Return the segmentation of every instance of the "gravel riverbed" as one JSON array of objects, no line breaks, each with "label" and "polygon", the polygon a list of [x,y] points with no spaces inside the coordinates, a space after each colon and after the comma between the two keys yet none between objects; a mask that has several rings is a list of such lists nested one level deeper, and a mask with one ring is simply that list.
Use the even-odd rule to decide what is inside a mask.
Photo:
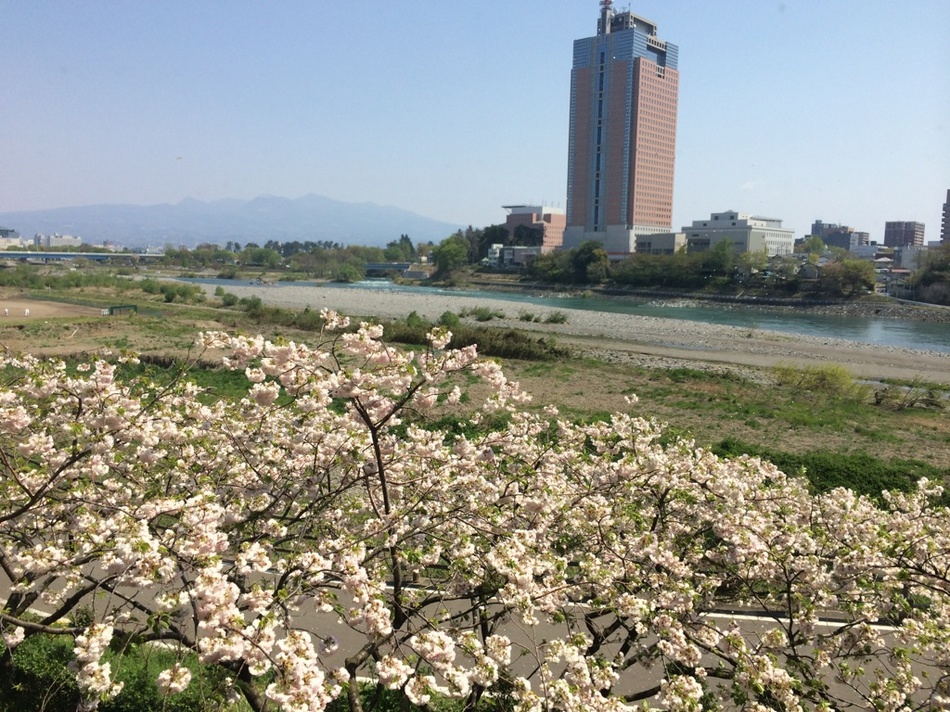
[{"label": "gravel riverbed", "polygon": [[[404,318],[414,311],[421,317],[435,322],[445,311],[459,312],[489,306],[505,313],[505,318],[492,320],[485,325],[515,328],[558,336],[558,342],[572,347],[580,354],[616,361],[662,366],[661,361],[704,368],[759,369],[779,364],[806,365],[818,362],[845,364],[859,378],[920,380],[928,382],[950,383],[950,353],[867,344],[845,340],[646,316],[548,307],[514,302],[505,305],[502,294],[490,301],[475,297],[417,293],[380,289],[348,289],[287,285],[233,285],[226,290],[240,297],[259,296],[266,304],[291,308],[334,309],[351,317]],[[544,323],[544,319],[556,311],[567,315],[566,323]],[[528,310],[542,322],[525,322],[517,317]],[[215,286],[205,285],[210,297]]]}]

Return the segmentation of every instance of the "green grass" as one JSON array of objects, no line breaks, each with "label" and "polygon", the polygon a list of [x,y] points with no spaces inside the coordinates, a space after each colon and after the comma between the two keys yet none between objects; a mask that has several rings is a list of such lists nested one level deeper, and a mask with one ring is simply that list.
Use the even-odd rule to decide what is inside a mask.
[{"label": "green grass", "polygon": [[[922,476],[937,481],[945,481],[950,475],[950,468],[939,468],[918,460],[898,458],[883,459],[866,452],[850,453],[831,452],[818,449],[804,453],[791,453],[729,438],[721,441],[710,449],[721,457],[734,457],[745,454],[760,457],[774,464],[787,474],[800,474],[807,478],[812,491],[817,493],[826,492],[838,487],[845,487],[880,501],[880,493],[885,490],[909,491]],[[950,499],[945,493],[943,504],[950,504]]]},{"label": "green grass", "polygon": [[[124,684],[122,691],[112,700],[101,703],[97,709],[103,712],[214,712],[220,710],[249,711],[247,703],[233,704],[227,701],[228,690],[224,671],[216,666],[201,666],[194,655],[185,656],[183,661],[193,672],[192,680],[186,691],[162,697],[154,683],[158,674],[179,660],[174,652],[153,646],[141,645],[117,635],[103,659],[110,663],[115,680]],[[0,712],[72,712],[77,709],[80,698],[74,672],[68,668],[73,656],[73,637],[38,634],[26,638],[13,652],[13,667],[0,669]]]}]

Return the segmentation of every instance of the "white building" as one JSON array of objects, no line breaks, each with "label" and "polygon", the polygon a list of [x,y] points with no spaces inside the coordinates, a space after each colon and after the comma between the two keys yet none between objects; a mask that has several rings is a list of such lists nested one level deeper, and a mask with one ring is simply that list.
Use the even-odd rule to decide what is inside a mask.
[{"label": "white building", "polygon": [[731,242],[736,253],[765,251],[768,256],[793,254],[795,238],[793,229],[782,228],[782,220],[733,211],[719,213],[712,213],[708,219],[694,221],[691,226],[684,226],[681,231],[686,234],[687,248],[688,252],[698,252],[712,249],[718,244],[724,241]]},{"label": "white building", "polygon": [[635,239],[635,250],[637,254],[670,255],[674,254],[686,246],[686,234],[681,232],[677,233],[658,233],[637,235]]},{"label": "white building", "polygon": [[82,238],[77,236],[67,235],[62,235],[58,233],[47,235],[38,233],[34,235],[33,244],[38,247],[54,248],[61,247],[78,247],[82,245]]}]

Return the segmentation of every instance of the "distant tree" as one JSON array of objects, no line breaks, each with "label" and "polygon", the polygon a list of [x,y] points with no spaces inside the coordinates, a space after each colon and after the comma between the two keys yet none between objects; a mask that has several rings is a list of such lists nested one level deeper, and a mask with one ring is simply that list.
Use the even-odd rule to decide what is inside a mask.
[{"label": "distant tree", "polygon": [[804,241],[803,246],[805,253],[821,255],[826,251],[826,246],[821,237],[816,235],[811,235]]},{"label": "distant tree", "polygon": [[513,243],[520,246],[541,246],[543,243],[543,229],[539,226],[535,227],[524,225],[519,225],[514,229]]},{"label": "distant tree", "polygon": [[765,250],[759,251],[746,251],[740,254],[738,260],[738,266],[748,274],[764,271],[768,264],[768,257]]},{"label": "distant tree", "polygon": [[921,267],[913,276],[912,283],[916,288],[916,295],[918,299],[931,303],[950,305],[950,243],[928,250]]},{"label": "distant tree", "polygon": [[560,250],[546,253],[539,255],[529,263],[526,269],[526,274],[529,278],[551,283],[572,283],[574,279],[574,271],[572,263],[573,250]]},{"label": "distant tree", "polygon": [[437,267],[437,276],[444,276],[460,268],[468,263],[469,249],[470,245],[461,233],[457,233],[445,239],[432,249],[432,258]]},{"label": "distant tree", "polygon": [[709,275],[716,276],[730,276],[735,265],[736,261],[736,257],[734,243],[729,240],[723,240],[709,250],[699,253],[701,262],[701,269]]},{"label": "distant tree", "polygon": [[270,269],[278,268],[282,263],[282,257],[278,252],[270,248],[253,247],[249,245],[240,253],[239,258],[242,264]]},{"label": "distant tree", "polygon": [[512,238],[504,224],[497,224],[486,227],[482,231],[478,252],[478,260],[484,259],[488,254],[491,245],[496,244],[506,245],[511,243]]},{"label": "distant tree", "polygon": [[819,275],[818,287],[821,292],[833,296],[850,297],[865,291],[871,291],[875,288],[876,276],[873,264],[867,260],[848,259],[825,264]]},{"label": "distant tree", "polygon": [[597,241],[590,240],[582,243],[574,252],[571,259],[573,269],[574,281],[578,283],[599,283],[605,280],[608,272],[609,260],[607,253],[603,248],[603,244]]},{"label": "distant tree", "polygon": [[335,280],[339,282],[348,282],[346,283],[358,282],[364,279],[365,273],[355,265],[350,263],[344,263],[339,266],[336,273]]},{"label": "distant tree", "polygon": [[411,240],[407,235],[403,234],[398,241],[392,241],[387,244],[384,250],[384,256],[386,261],[399,262],[411,261],[415,255],[415,250]]}]

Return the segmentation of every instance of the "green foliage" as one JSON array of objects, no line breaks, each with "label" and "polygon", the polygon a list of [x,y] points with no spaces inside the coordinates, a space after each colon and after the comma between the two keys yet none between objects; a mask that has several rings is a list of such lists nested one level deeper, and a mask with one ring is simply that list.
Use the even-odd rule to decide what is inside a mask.
[{"label": "green foliage", "polygon": [[817,235],[810,235],[805,241],[803,247],[804,247],[804,251],[810,254],[820,255],[824,254],[826,247],[821,237]]},{"label": "green foliage", "polygon": [[[485,356],[532,361],[540,361],[562,359],[569,355],[569,350],[557,346],[553,339],[545,338],[536,338],[526,333],[511,329],[500,329],[460,323],[457,327],[451,328],[452,336],[449,347],[454,349],[477,344],[479,353]],[[429,329],[429,323],[408,325],[406,321],[384,322],[386,341],[422,346],[428,344],[427,334]]]},{"label": "green foliage", "polygon": [[[111,664],[116,681],[123,683],[123,690],[116,698],[100,704],[97,709],[103,712],[169,712],[214,711],[228,709],[247,709],[244,704],[234,708],[227,700],[228,684],[225,672],[218,666],[199,666],[193,655],[184,660],[194,675],[189,687],[181,693],[162,696],[154,683],[158,674],[180,660],[174,652],[156,647],[128,644],[124,646],[116,644],[106,654],[104,660]],[[0,669],[0,712],[72,712],[78,708],[80,697],[73,670],[68,666],[74,657],[72,637],[38,634],[27,637],[13,652],[11,666]]]},{"label": "green foliage", "polygon": [[439,317],[438,324],[449,329],[458,329],[461,325],[461,320],[459,315],[451,311],[446,311]]},{"label": "green foliage", "polygon": [[29,710],[44,710],[48,712],[73,712],[77,707],[79,693],[74,673],[67,668],[74,657],[72,639],[64,636],[33,635],[25,639],[13,652],[12,666],[0,666],[0,706],[0,712],[19,712]]},{"label": "green foliage", "polygon": [[262,316],[264,313],[264,304],[259,296],[243,297],[238,302],[244,309],[250,317],[255,318]]},{"label": "green foliage", "polygon": [[456,234],[445,239],[432,249],[431,256],[437,267],[436,276],[445,276],[462,267],[468,263],[469,245],[462,236]]},{"label": "green foliage", "polygon": [[197,285],[176,282],[162,281],[159,286],[159,291],[163,296],[166,303],[178,302],[181,303],[199,303],[205,301],[205,294],[203,288]]},{"label": "green foliage", "polygon": [[334,278],[336,282],[353,283],[361,281],[365,278],[365,271],[361,268],[351,263],[344,263],[338,267]]},{"label": "green foliage", "polygon": [[406,325],[411,328],[428,329],[429,327],[429,322],[421,317],[414,309],[406,318]]},{"label": "green foliage", "polygon": [[557,310],[548,314],[544,319],[544,323],[557,324],[563,324],[567,323],[568,319],[567,314],[561,311]]},{"label": "green foliage", "polygon": [[867,260],[849,259],[843,259],[842,261],[827,263],[821,268],[818,285],[819,290],[828,295],[839,297],[848,297],[871,291],[875,288],[876,277],[873,264]]},{"label": "green foliage", "polygon": [[836,396],[859,400],[865,399],[870,391],[866,386],[855,383],[852,374],[843,366],[832,364],[809,365],[800,367],[787,364],[780,364],[772,370],[778,385],[790,386],[806,392],[827,396]]},{"label": "green foliage", "polygon": [[411,240],[408,235],[402,234],[398,241],[392,241],[387,244],[384,250],[384,257],[386,261],[395,262],[404,262],[413,260],[416,256],[416,251]]},{"label": "green foliage", "polygon": [[753,445],[731,438],[721,441],[710,450],[721,457],[735,457],[745,454],[762,458],[771,462],[787,474],[802,474],[806,477],[813,492],[826,492],[837,487],[845,487],[880,501],[882,492],[888,490],[909,491],[922,476],[937,481],[946,480],[950,472],[919,461],[900,459],[882,460],[868,453],[847,454],[818,450],[801,453],[790,453]]},{"label": "green foliage", "polygon": [[239,303],[239,299],[236,294],[230,293],[223,293],[221,296],[222,305],[225,307],[232,307]]},{"label": "green foliage", "polygon": [[917,298],[923,301],[936,304],[950,305],[950,242],[928,250],[922,267],[914,276]]},{"label": "green foliage", "polygon": [[523,332],[511,329],[480,328],[462,327],[457,334],[454,330],[450,348],[460,348],[476,344],[481,355],[508,359],[529,360],[550,360],[566,358],[569,354],[569,350],[557,346],[553,339],[545,338],[535,338]]},{"label": "green foliage", "polygon": [[571,258],[571,264],[575,283],[595,284],[605,281],[609,272],[609,258],[601,243],[594,241],[586,241],[573,251]]},{"label": "green foliage", "polygon": [[505,314],[501,310],[488,307],[475,307],[473,308],[464,308],[459,315],[462,317],[471,317],[480,322],[486,322],[496,318],[501,319],[505,319]]},{"label": "green foliage", "polygon": [[279,267],[282,263],[282,258],[280,254],[273,249],[256,247],[248,245],[240,254],[238,258],[242,264],[257,267],[261,267],[267,269],[273,269]]},{"label": "green foliage", "polygon": [[724,275],[729,274],[736,262],[735,249],[733,243],[729,240],[723,240],[707,251],[699,253],[701,257],[701,263],[705,271],[714,275]]}]

